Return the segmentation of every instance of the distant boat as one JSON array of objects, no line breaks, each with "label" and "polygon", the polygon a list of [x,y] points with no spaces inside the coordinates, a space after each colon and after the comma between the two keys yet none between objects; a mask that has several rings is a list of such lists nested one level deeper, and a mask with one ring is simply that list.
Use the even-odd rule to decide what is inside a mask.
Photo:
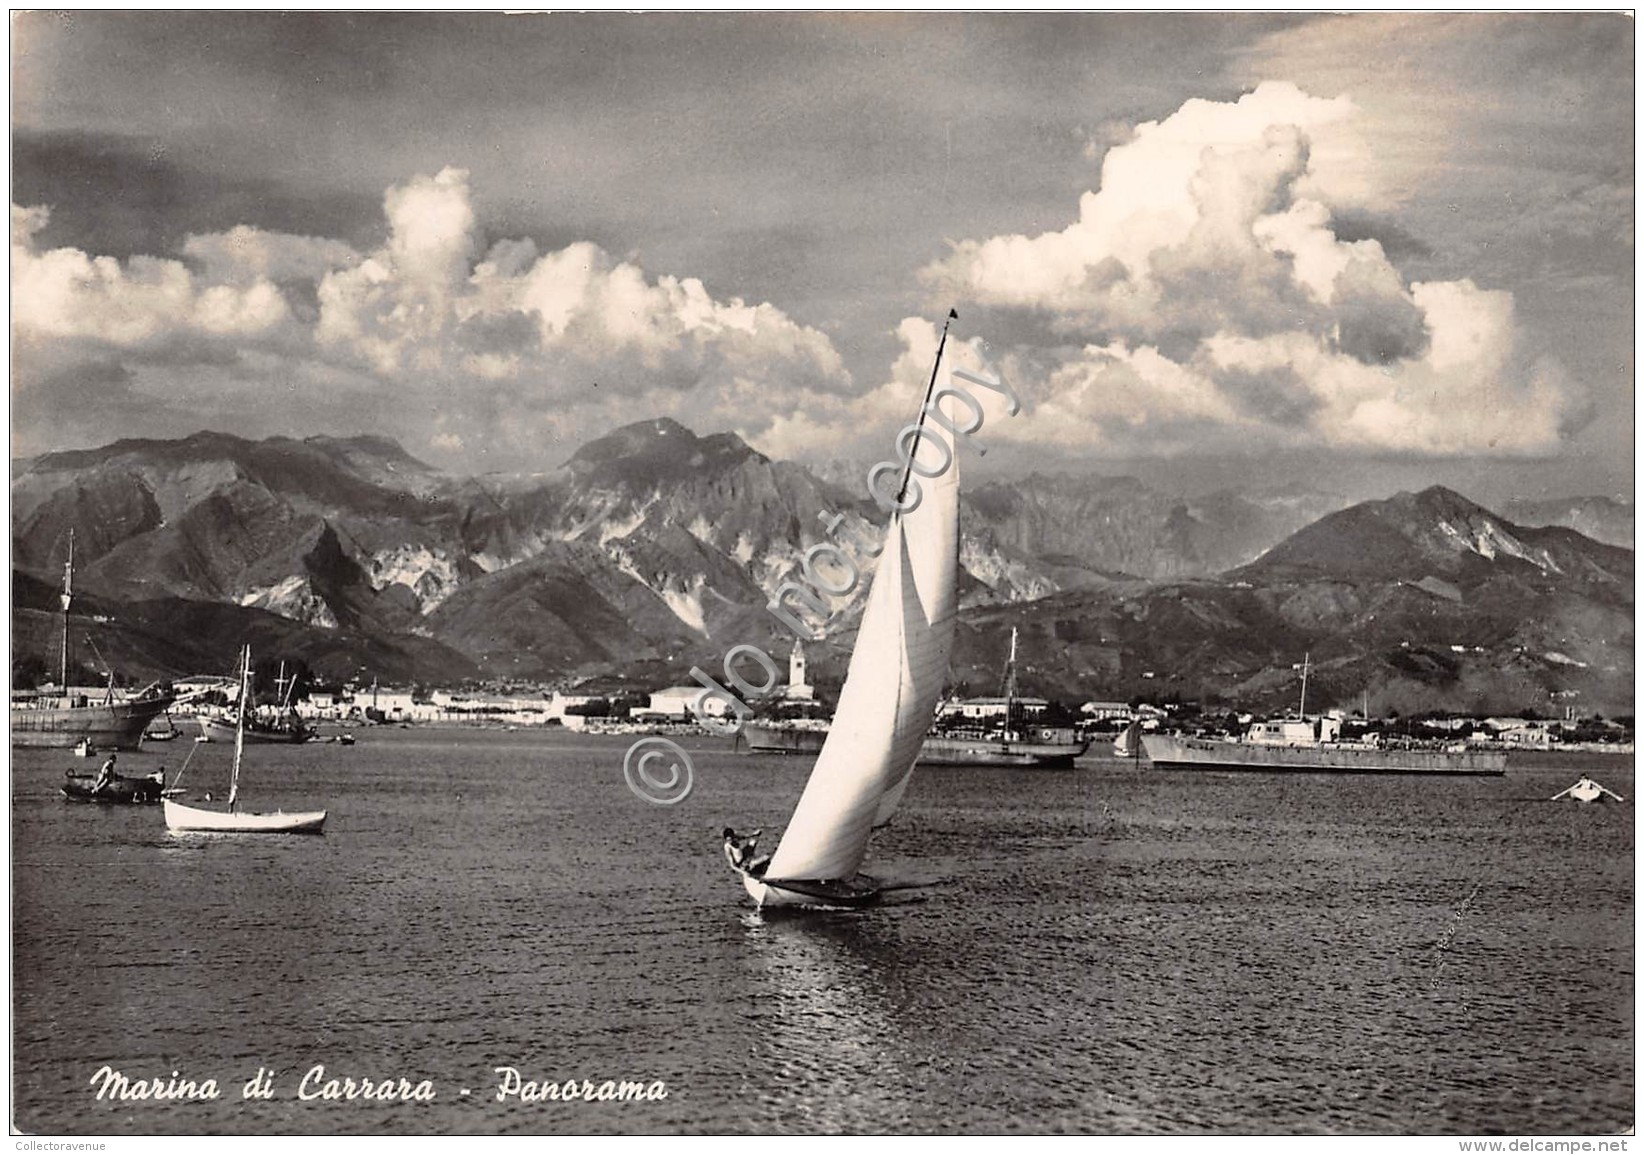
[{"label": "distant boat", "polygon": [[1339,739],[1340,719],[1333,717],[1308,718],[1304,709],[1310,657],[1301,664],[1302,676],[1301,707],[1295,716],[1255,722],[1242,737],[1234,739],[1205,739],[1148,733],[1142,739],[1146,753],[1156,768],[1301,772],[1306,773],[1370,773],[1442,775],[1502,775],[1506,772],[1507,753],[1474,749],[1462,745],[1443,749],[1401,748]]},{"label": "distant boat", "polygon": [[819,728],[810,728],[780,723],[748,723],[743,728],[742,733],[748,753],[808,754],[820,752],[828,735],[828,729],[825,723]]},{"label": "distant boat", "polygon": [[64,797],[72,801],[108,804],[153,804],[161,801],[164,784],[163,771],[158,771],[148,776],[130,777],[117,774],[99,790],[95,789],[97,775],[68,771],[60,791]]},{"label": "distant boat", "polygon": [[[958,465],[956,460],[937,478],[920,478],[922,498],[910,513],[893,512],[863,614],[834,720],[787,828],[768,862],[754,859],[750,844],[727,831],[726,853],[748,893],[762,907],[861,907],[878,901],[883,887],[878,880],[859,873],[874,828],[889,820],[906,787],[940,691],[955,623],[958,556]],[[930,383],[933,389],[947,335],[944,329]]]},{"label": "distant boat", "polygon": [[111,672],[109,688],[100,702],[68,692],[70,610],[73,599],[73,534],[71,530],[61,598],[62,614],[59,684],[61,691],[55,695],[26,692],[13,695],[10,712],[10,744],[20,748],[72,748],[85,741],[100,750],[138,750],[146,727],[176,700],[169,688],[154,682],[135,695],[115,696]]},{"label": "distant boat", "polygon": [[1113,752],[1115,757],[1123,759],[1139,758],[1142,751],[1142,733],[1140,719],[1133,719],[1113,742]]},{"label": "distant boat", "polygon": [[1568,797],[1572,800],[1585,803],[1602,800],[1606,796],[1618,802],[1624,802],[1625,799],[1584,775],[1575,784],[1549,799],[1555,801]]},{"label": "distant boat", "polygon": [[918,761],[926,765],[971,765],[1028,768],[1071,768],[1089,746],[1089,740],[1081,738],[1073,727],[1039,725],[1028,722],[1016,687],[1017,631],[1013,629],[1002,694],[1003,714],[995,720],[977,725],[938,729],[925,738]]},{"label": "distant boat", "polygon": [[[245,744],[295,744],[309,740],[311,735],[306,725],[294,716],[287,718],[271,718],[255,715],[246,720],[243,740]],[[201,730],[200,739],[206,741],[235,741],[238,725],[237,716],[232,718],[200,716],[197,720]]]},{"label": "distant boat", "polygon": [[[293,744],[311,740],[312,732],[295,711],[290,700],[297,679],[285,680],[283,661],[276,685],[280,700],[277,706],[259,709],[254,706],[244,720],[244,743],[249,744]],[[240,713],[237,708],[233,716],[201,716],[197,719],[202,737],[209,741],[228,741],[235,738],[240,725]]]},{"label": "distant boat", "polygon": [[182,733],[168,718],[163,725],[151,725],[144,731],[143,739],[149,741],[171,741],[179,737]]},{"label": "distant boat", "polygon": [[222,811],[183,806],[168,797],[164,799],[164,811],[167,828],[174,832],[264,833],[321,833],[327,815],[325,811],[256,813],[241,811],[238,807],[239,782],[245,743],[245,716],[250,698],[250,649],[248,645],[242,652],[238,721],[227,811]]}]

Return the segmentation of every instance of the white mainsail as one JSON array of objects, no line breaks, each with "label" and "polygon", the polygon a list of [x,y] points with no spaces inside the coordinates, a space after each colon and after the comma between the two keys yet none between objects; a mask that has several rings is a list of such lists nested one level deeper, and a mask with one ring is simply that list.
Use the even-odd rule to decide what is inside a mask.
[{"label": "white mainsail", "polygon": [[907,515],[893,515],[862,619],[835,718],[798,806],[764,875],[767,880],[846,880],[856,873],[864,858],[873,827],[886,822],[905,789],[930,722],[946,671],[955,622],[958,557],[958,463],[956,458],[939,478],[920,478],[923,495],[918,507]]},{"label": "white mainsail", "polygon": [[1136,757],[1140,754],[1141,734],[1140,719],[1133,719],[1114,742],[1113,746],[1115,756],[1121,758],[1129,758]]}]

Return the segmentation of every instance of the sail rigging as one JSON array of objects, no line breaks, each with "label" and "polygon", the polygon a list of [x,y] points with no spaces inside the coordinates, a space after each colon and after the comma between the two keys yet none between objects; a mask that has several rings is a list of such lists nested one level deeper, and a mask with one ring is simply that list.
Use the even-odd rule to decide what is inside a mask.
[{"label": "sail rigging", "polygon": [[845,880],[856,873],[866,855],[873,828],[886,822],[905,789],[934,710],[947,668],[955,621],[958,560],[958,467],[956,450],[949,466],[940,476],[920,479],[922,498],[910,513],[893,513],[863,615],[833,724],[793,816],[764,874],[766,880]]},{"label": "sail rigging", "polygon": [[73,599],[73,567],[74,531],[71,527],[69,534],[67,559],[65,563],[63,585],[61,596],[62,619],[60,661],[60,687],[63,694],[68,694],[69,637],[70,611]]}]

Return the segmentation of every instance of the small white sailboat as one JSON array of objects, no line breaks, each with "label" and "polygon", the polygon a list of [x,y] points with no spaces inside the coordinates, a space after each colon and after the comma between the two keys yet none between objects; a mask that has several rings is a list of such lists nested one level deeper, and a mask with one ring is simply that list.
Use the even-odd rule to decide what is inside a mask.
[{"label": "small white sailboat", "polygon": [[251,651],[248,645],[242,652],[239,702],[228,809],[223,811],[181,805],[168,796],[163,800],[166,826],[173,832],[256,833],[321,833],[327,815],[326,811],[256,813],[241,811],[238,806],[238,789],[245,742],[245,715],[250,696]]},{"label": "small white sailboat", "polygon": [[[751,898],[760,906],[859,907],[878,901],[882,887],[877,880],[859,873],[873,830],[888,822],[904,792],[931,721],[947,667],[957,609],[958,533],[958,466],[956,445],[952,464],[938,478],[921,477],[922,499],[911,512],[891,517],[833,722],[790,822],[769,861],[756,860],[727,834],[727,854]],[[931,379],[933,388],[947,334],[945,328]]]},{"label": "small white sailboat", "polygon": [[1128,759],[1139,758],[1141,753],[1141,724],[1139,719],[1132,719],[1129,724],[1113,742],[1114,757]]},{"label": "small white sailboat", "polygon": [[1575,783],[1549,800],[1556,801],[1567,797],[1572,800],[1586,803],[1600,800],[1606,796],[1618,802],[1625,802],[1622,797],[1588,777],[1584,775]]}]

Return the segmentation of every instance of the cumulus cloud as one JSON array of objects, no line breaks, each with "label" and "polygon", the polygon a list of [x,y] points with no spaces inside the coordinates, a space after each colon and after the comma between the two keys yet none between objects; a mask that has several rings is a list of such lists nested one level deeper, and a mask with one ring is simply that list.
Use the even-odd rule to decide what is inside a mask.
[{"label": "cumulus cloud", "polygon": [[19,336],[37,339],[72,339],[128,349],[151,347],[195,339],[259,338],[273,333],[290,315],[279,288],[263,277],[241,285],[201,282],[183,262],[136,256],[123,265],[110,257],[94,257],[71,247],[39,252],[33,238],[49,221],[49,208],[12,206],[12,271],[13,325]]},{"label": "cumulus cloud", "polygon": [[224,233],[190,235],[184,243],[184,254],[197,264],[205,281],[230,285],[245,285],[260,282],[316,282],[332,269],[358,264],[359,257],[347,243],[325,238],[283,234],[243,225]]},{"label": "cumulus cloud", "polygon": [[[363,254],[337,239],[275,233],[251,226],[187,238],[180,261],[140,256],[121,262],[71,249],[39,252],[33,240],[50,218],[45,207],[13,207],[13,324],[29,341],[53,343],[56,367],[78,349],[87,365],[113,353],[141,384],[164,396],[167,361],[228,363],[223,387],[264,406],[270,425],[282,409],[288,426],[325,418],[349,428],[392,426],[413,444],[439,454],[487,453],[516,463],[558,436],[601,433],[617,422],[665,412],[705,427],[762,426],[760,415],[789,413],[802,397],[848,395],[852,382],[829,338],[770,305],[714,297],[698,278],[655,275],[586,241],[545,253],[526,238],[483,242],[468,172],[450,167],[389,189],[384,196],[385,241]],[[198,385],[198,377],[174,373],[172,389]]]},{"label": "cumulus cloud", "polygon": [[1349,99],[1320,100],[1289,84],[1268,82],[1234,102],[1190,100],[1169,118],[1144,124],[1105,154],[1099,187],[1080,198],[1077,220],[1059,232],[963,241],[921,275],[947,298],[977,303],[1008,342],[1012,361],[1041,372],[1031,416],[1003,427],[1008,436],[1066,447],[1128,452],[1255,451],[1292,445],[1435,455],[1551,452],[1584,411],[1582,398],[1555,367],[1537,362],[1518,337],[1511,295],[1465,281],[1410,283],[1375,237],[1335,227],[1338,208],[1361,222],[1372,157],[1364,155]]}]

